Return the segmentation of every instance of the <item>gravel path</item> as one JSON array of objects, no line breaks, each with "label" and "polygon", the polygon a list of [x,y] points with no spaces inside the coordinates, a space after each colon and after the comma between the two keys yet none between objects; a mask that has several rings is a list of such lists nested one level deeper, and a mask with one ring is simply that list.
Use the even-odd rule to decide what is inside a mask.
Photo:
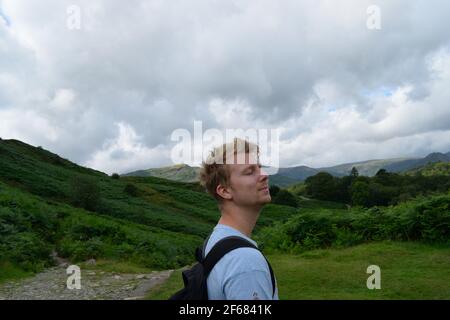
[{"label": "gravel path", "polygon": [[96,299],[105,300],[142,299],[151,288],[163,282],[169,277],[173,270],[161,271],[156,271],[146,274],[131,274],[115,273],[82,269],[81,272],[81,289],[67,289],[67,280],[69,276],[64,265],[59,266],[50,268],[43,272],[38,274],[31,278],[24,279],[17,281],[11,281],[0,285],[0,300],[89,300]]}]

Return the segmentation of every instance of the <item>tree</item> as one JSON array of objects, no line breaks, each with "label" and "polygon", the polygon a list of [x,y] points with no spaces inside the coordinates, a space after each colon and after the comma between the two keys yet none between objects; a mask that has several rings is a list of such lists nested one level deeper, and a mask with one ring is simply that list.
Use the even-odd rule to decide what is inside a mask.
[{"label": "tree", "polygon": [[314,176],[308,177],[305,181],[307,194],[313,198],[321,200],[334,200],[336,196],[336,188],[335,190],[336,185],[334,177],[330,174],[326,172],[320,172]]},{"label": "tree", "polygon": [[355,178],[359,176],[359,173],[356,167],[352,167],[350,174],[350,176],[355,177]]},{"label": "tree", "polygon": [[72,201],[73,205],[83,208],[87,210],[93,211],[97,210],[99,205],[100,199],[100,192],[97,183],[95,179],[87,176],[82,175],[78,175],[73,178],[71,182],[72,194]]},{"label": "tree", "polygon": [[350,188],[353,181],[354,180],[352,176],[344,176],[344,177],[336,179],[337,183],[336,184],[336,193],[335,200],[339,202],[346,203],[351,203]]},{"label": "tree", "polygon": [[115,173],[114,172],[111,176],[112,179],[119,179],[120,178],[119,174]]},{"label": "tree", "polygon": [[124,189],[124,192],[131,196],[136,197],[138,195],[138,191],[137,187],[133,184],[129,183],[127,183]]},{"label": "tree", "polygon": [[393,187],[394,186],[400,186],[402,183],[403,178],[397,174],[389,172],[382,168],[378,170],[378,171],[373,178],[374,181],[381,184],[385,186]]},{"label": "tree", "polygon": [[390,204],[392,200],[396,195],[395,187],[392,187],[386,186],[376,182],[371,182],[369,185],[369,191],[370,193],[368,203],[369,206],[386,206]]},{"label": "tree", "polygon": [[375,176],[380,177],[386,176],[387,175],[387,171],[383,168],[382,168],[378,170]]},{"label": "tree", "polygon": [[269,189],[269,190],[271,197],[276,197],[276,196],[280,190],[280,189],[281,188],[276,185],[271,185]]},{"label": "tree", "polygon": [[293,207],[298,207],[298,202],[295,196],[288,191],[283,189],[279,191],[276,196],[273,200],[272,202],[276,204],[285,205]]},{"label": "tree", "polygon": [[351,190],[352,204],[367,207],[369,206],[370,192],[368,183],[361,181],[357,181],[352,185]]}]

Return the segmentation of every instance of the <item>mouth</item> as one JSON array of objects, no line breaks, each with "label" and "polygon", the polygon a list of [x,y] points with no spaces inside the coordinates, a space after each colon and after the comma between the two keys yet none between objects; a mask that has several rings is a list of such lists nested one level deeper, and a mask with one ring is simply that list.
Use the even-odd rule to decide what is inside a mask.
[{"label": "mouth", "polygon": [[269,191],[269,187],[267,186],[262,187],[264,188],[259,189],[259,191]]}]

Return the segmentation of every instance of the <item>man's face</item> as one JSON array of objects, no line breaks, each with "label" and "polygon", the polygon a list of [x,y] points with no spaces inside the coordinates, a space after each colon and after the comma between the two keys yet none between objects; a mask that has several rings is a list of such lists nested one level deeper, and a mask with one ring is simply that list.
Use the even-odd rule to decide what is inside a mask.
[{"label": "man's face", "polygon": [[256,161],[257,157],[247,153],[245,156],[245,161],[238,161],[243,164],[229,164],[230,176],[230,184],[229,189],[232,195],[233,202],[240,206],[258,207],[270,202],[271,198],[269,190],[269,182],[267,174],[261,169],[261,165]]}]

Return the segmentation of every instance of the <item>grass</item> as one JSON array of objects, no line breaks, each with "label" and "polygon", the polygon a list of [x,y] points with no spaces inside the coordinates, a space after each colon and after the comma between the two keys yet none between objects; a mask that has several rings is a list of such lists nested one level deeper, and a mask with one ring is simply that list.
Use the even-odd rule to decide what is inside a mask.
[{"label": "grass", "polygon": [[182,272],[182,268],[174,271],[168,279],[163,283],[155,287],[146,295],[145,300],[166,300],[173,294],[179,290],[183,288]]},{"label": "grass", "polygon": [[[395,242],[385,241],[365,244],[343,249],[332,249],[308,251],[300,255],[280,254],[273,254],[267,256],[274,270],[278,283],[280,300],[340,299],[450,299],[450,246],[433,246],[415,242]],[[151,291],[146,298],[154,300],[165,299],[182,287],[181,270],[172,274],[168,281]],[[371,275],[366,272],[368,265],[378,265],[381,270],[381,289],[369,290],[366,285],[367,278]]]},{"label": "grass", "polygon": [[4,282],[13,280],[17,280],[31,276],[34,273],[30,272],[27,272],[9,262],[0,262],[0,284],[4,283]]},{"label": "grass", "polygon": [[88,264],[85,262],[79,264],[81,269],[88,269],[94,271],[101,271],[115,273],[125,273],[138,274],[151,273],[154,269],[145,267],[126,261],[121,261],[105,259],[100,259],[96,261],[95,265]]},{"label": "grass", "polygon": [[[267,256],[271,262],[279,284],[280,299],[450,299],[450,248],[433,246],[412,242],[386,242],[371,243],[343,249],[331,249],[310,251],[298,256],[278,254]],[[381,290],[369,290],[365,284],[369,276],[366,272],[368,265],[378,265],[381,270]]]}]

